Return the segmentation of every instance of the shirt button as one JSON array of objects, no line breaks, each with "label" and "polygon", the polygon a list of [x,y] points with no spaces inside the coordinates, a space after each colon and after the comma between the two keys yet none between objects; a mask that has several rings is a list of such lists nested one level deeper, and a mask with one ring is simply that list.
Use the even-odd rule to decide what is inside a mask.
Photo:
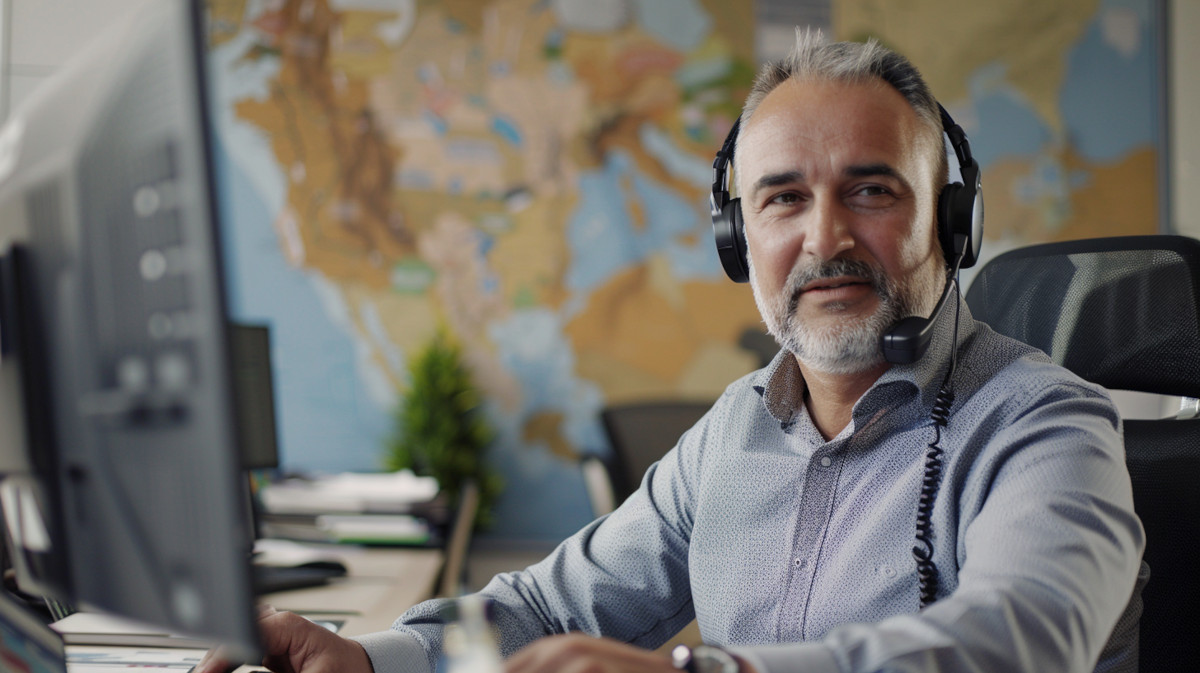
[{"label": "shirt button", "polygon": [[798,558],[794,560],[794,564],[796,568],[801,568],[805,567],[806,563],[805,559],[800,559]]},{"label": "shirt button", "polygon": [[828,456],[821,458],[820,463],[823,467],[828,467],[830,466],[832,461],[831,460]]}]

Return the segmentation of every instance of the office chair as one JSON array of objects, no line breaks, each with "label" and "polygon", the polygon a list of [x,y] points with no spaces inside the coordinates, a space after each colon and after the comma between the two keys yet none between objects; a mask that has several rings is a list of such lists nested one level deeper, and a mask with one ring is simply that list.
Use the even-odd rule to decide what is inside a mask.
[{"label": "office chair", "polygon": [[461,484],[459,497],[452,521],[448,527],[444,549],[445,559],[437,583],[437,596],[451,598],[464,594],[467,583],[467,563],[476,517],[479,507],[480,495],[477,483],[471,479]]},{"label": "office chair", "polygon": [[[1033,345],[1082,378],[1109,388],[1192,398],[1200,395],[1200,241],[1180,236],[1135,236],[1074,241],[1033,246],[998,255],[979,272],[965,298],[974,316],[1001,333]],[[1145,527],[1148,541],[1144,556],[1152,574],[1143,594],[1144,606],[1140,624],[1139,667],[1142,671],[1192,671],[1200,659],[1200,419],[1181,416],[1156,420],[1125,420],[1126,461],[1132,478],[1135,508]]]},{"label": "office chair", "polygon": [[601,413],[601,420],[613,452],[606,458],[585,456],[583,468],[594,512],[598,516],[604,514],[618,506],[639,487],[645,473],[652,464],[661,458],[676,444],[682,434],[689,429],[708,411],[713,402],[672,400],[621,404],[604,408]]}]

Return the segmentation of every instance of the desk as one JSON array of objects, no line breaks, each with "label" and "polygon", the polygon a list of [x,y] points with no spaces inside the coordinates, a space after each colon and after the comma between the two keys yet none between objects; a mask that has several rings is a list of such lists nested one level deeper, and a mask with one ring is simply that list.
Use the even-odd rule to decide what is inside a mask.
[{"label": "desk", "polygon": [[269,604],[280,610],[292,611],[310,617],[346,620],[340,634],[350,636],[387,630],[395,619],[410,607],[434,595],[435,583],[444,559],[442,550],[386,547],[369,548],[345,547],[331,549],[347,567],[347,576],[335,580],[324,586],[273,593],[262,597],[261,601]]},{"label": "desk", "polygon": [[[344,622],[339,634],[351,636],[387,630],[395,619],[411,606],[433,596],[436,580],[443,564],[442,550],[392,547],[366,548],[347,546],[330,546],[321,548],[326,555],[335,556],[347,567],[347,575],[323,586],[273,593],[259,598],[280,610],[292,611],[317,620],[324,619]],[[113,637],[105,638],[103,634],[119,633],[118,639],[126,645],[138,643],[142,652],[159,650],[171,637],[161,633],[147,633],[144,627],[117,626],[122,620],[104,620],[98,628],[90,615],[74,615],[55,625],[70,641],[115,644]],[[191,650],[194,660],[204,653],[204,643],[180,637],[175,644]],[[77,645],[90,651],[107,649],[99,645]],[[73,627],[90,621],[87,626],[79,629]],[[177,648],[164,648],[176,652],[184,652]],[[68,645],[68,652],[76,646]],[[163,667],[157,670],[175,670]],[[71,665],[69,669],[81,670]]]}]

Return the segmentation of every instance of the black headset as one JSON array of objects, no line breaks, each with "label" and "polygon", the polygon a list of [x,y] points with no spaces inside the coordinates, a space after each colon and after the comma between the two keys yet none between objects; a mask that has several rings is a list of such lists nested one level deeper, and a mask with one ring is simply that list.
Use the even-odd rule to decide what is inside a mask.
[{"label": "black headset", "polygon": [[[947,184],[940,193],[937,204],[939,241],[953,277],[960,268],[969,268],[976,263],[982,242],[984,215],[980,172],[978,164],[972,155],[965,132],[939,103],[939,109],[944,132],[956,156],[963,181]],[[749,269],[743,219],[739,199],[730,199],[728,166],[732,160],[741,121],[740,117],[733,125],[713,163],[714,174],[710,202],[716,247],[724,271],[731,280],[741,283],[749,282]],[[935,309],[928,318],[917,316],[904,318],[883,335],[881,345],[886,359],[893,364],[907,364],[916,361],[923,355],[932,335],[932,326],[947,303],[952,283],[947,283]]]}]

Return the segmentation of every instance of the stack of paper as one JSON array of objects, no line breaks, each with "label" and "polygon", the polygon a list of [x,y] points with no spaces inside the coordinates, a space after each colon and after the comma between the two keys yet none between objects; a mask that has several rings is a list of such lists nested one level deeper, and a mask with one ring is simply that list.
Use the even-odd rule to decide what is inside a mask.
[{"label": "stack of paper", "polygon": [[275,514],[323,514],[346,513],[367,514],[372,513],[387,514],[408,513],[413,505],[431,500],[438,494],[438,484],[434,478],[415,476],[412,472],[405,470],[392,473],[347,473],[311,480],[289,480],[264,487],[261,491],[262,504],[267,512]]},{"label": "stack of paper", "polygon": [[391,545],[424,545],[434,542],[435,531],[426,518],[412,514],[428,514],[428,504],[438,495],[438,483],[432,478],[415,476],[411,471],[378,474],[348,473],[311,480],[290,480],[264,487],[260,492],[264,515],[264,529],[269,535],[312,541]]},{"label": "stack of paper", "polygon": [[193,649],[207,649],[215,645],[212,641],[170,632],[160,627],[122,617],[96,612],[76,612],[50,626],[62,635],[67,645],[115,645]]}]

